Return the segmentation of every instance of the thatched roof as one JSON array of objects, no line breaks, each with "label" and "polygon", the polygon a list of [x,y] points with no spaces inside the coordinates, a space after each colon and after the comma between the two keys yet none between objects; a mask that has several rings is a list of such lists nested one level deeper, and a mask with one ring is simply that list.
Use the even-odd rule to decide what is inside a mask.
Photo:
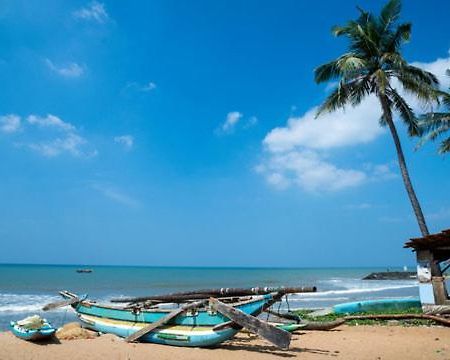
[{"label": "thatched roof", "polygon": [[404,248],[412,248],[416,250],[418,249],[423,250],[427,249],[428,250],[450,250],[450,228],[439,233],[429,235],[424,237],[418,238],[413,238],[409,241],[405,243]]}]

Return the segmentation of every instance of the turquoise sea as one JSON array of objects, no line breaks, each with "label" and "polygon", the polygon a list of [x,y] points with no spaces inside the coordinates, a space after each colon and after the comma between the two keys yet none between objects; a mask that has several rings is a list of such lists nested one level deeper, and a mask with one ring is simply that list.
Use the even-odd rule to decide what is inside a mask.
[{"label": "turquoise sea", "polygon": [[[289,308],[319,308],[339,303],[357,300],[396,297],[414,297],[419,295],[416,281],[362,281],[362,277],[373,271],[386,271],[386,268],[204,268],[182,267],[136,267],[114,266],[87,266],[94,271],[88,274],[77,273],[76,269],[84,267],[77,265],[0,265],[0,330],[6,329],[10,321],[20,319],[32,314],[42,314],[39,309],[47,303],[61,300],[58,290],[67,290],[106,302],[115,296],[160,294],[177,291],[208,288],[270,286],[302,286],[315,285],[319,292],[309,294],[293,295],[289,297]],[[70,308],[65,308],[43,314],[46,318],[58,326],[65,322],[76,319]],[[389,270],[402,270],[393,267]]]}]

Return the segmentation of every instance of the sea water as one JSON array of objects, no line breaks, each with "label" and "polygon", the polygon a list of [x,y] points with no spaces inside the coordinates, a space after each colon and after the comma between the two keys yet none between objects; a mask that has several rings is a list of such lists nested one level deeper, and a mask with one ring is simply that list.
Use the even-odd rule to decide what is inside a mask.
[{"label": "sea water", "polygon": [[[387,281],[361,280],[365,275],[375,271],[386,271],[386,268],[214,268],[166,267],[90,266],[92,273],[76,273],[80,266],[42,265],[0,265],[0,330],[6,330],[10,321],[20,319],[33,314],[44,316],[56,326],[76,319],[74,312],[68,307],[44,313],[40,309],[47,303],[63,300],[57,293],[61,290],[67,290],[81,295],[88,294],[90,298],[107,303],[111,298],[125,296],[141,296],[208,288],[235,287],[275,286],[317,286],[317,293],[293,294],[288,297],[288,304],[284,303],[282,307],[299,308],[321,308],[340,303],[358,300],[418,296],[418,287],[416,280]],[[391,268],[392,271],[401,271],[402,269]]]}]

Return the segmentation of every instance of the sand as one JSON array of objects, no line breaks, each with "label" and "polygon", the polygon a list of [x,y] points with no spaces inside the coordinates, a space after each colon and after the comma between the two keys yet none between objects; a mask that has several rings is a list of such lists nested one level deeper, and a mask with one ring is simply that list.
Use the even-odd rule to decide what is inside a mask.
[{"label": "sand", "polygon": [[290,351],[281,351],[252,335],[240,333],[236,338],[213,349],[185,348],[151,344],[129,344],[112,335],[105,335],[89,340],[65,340],[44,344],[35,344],[18,339],[9,332],[0,333],[0,360],[6,360],[64,360],[68,359],[93,360],[107,359],[116,360],[164,359],[197,360],[210,360],[243,359],[247,360],[268,359],[349,359],[361,360],[368,359],[394,359],[399,360],[430,359],[450,360],[450,329],[441,327],[366,326],[342,326],[336,330],[323,332],[315,331],[303,332],[293,335]]}]

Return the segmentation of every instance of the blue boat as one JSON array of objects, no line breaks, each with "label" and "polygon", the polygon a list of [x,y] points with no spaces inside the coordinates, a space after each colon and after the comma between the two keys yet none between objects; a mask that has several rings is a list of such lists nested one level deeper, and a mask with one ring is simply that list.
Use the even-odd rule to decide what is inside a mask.
[{"label": "blue boat", "polygon": [[[119,306],[107,304],[100,304],[94,301],[84,299],[71,305],[78,315],[94,316],[94,317],[114,320],[148,324],[156,322],[170,313],[173,309],[165,309],[158,307],[143,308],[138,306],[134,307]],[[228,318],[207,306],[197,309],[188,311],[179,315],[172,320],[170,324],[189,326],[215,326],[230,320]],[[280,299],[277,293],[248,297],[244,300],[232,303],[233,307],[249,315],[255,316],[260,314],[263,310],[263,308],[267,307]],[[75,294],[65,291],[60,294],[67,298],[80,298]]]},{"label": "blue boat", "polygon": [[383,311],[405,310],[413,308],[421,308],[421,303],[419,298],[396,298],[394,299],[383,299],[369,300],[345,303],[339,304],[332,307],[333,313],[338,314],[348,314],[364,312]]},{"label": "blue boat", "polygon": [[13,334],[17,337],[21,339],[29,341],[33,341],[44,340],[52,337],[56,330],[46,319],[42,319],[38,316],[34,316],[25,319],[21,321],[10,321],[10,328]]},{"label": "blue boat", "polygon": [[[214,310],[210,303],[182,312],[163,326],[158,327],[141,337],[139,341],[161,344],[189,347],[209,347],[217,345],[231,338],[242,329],[225,316]],[[175,309],[164,309],[157,307],[141,307],[137,306],[130,308],[126,306],[118,306],[107,304],[99,304],[94,301],[85,299],[70,304],[78,316],[84,327],[103,333],[111,333],[123,337],[128,337],[145,327],[162,319]],[[250,297],[231,304],[233,307],[249,315],[258,316],[264,309],[280,299],[281,295],[277,293]],[[60,292],[63,296],[69,299],[80,299],[77,295],[67,292]]]}]

